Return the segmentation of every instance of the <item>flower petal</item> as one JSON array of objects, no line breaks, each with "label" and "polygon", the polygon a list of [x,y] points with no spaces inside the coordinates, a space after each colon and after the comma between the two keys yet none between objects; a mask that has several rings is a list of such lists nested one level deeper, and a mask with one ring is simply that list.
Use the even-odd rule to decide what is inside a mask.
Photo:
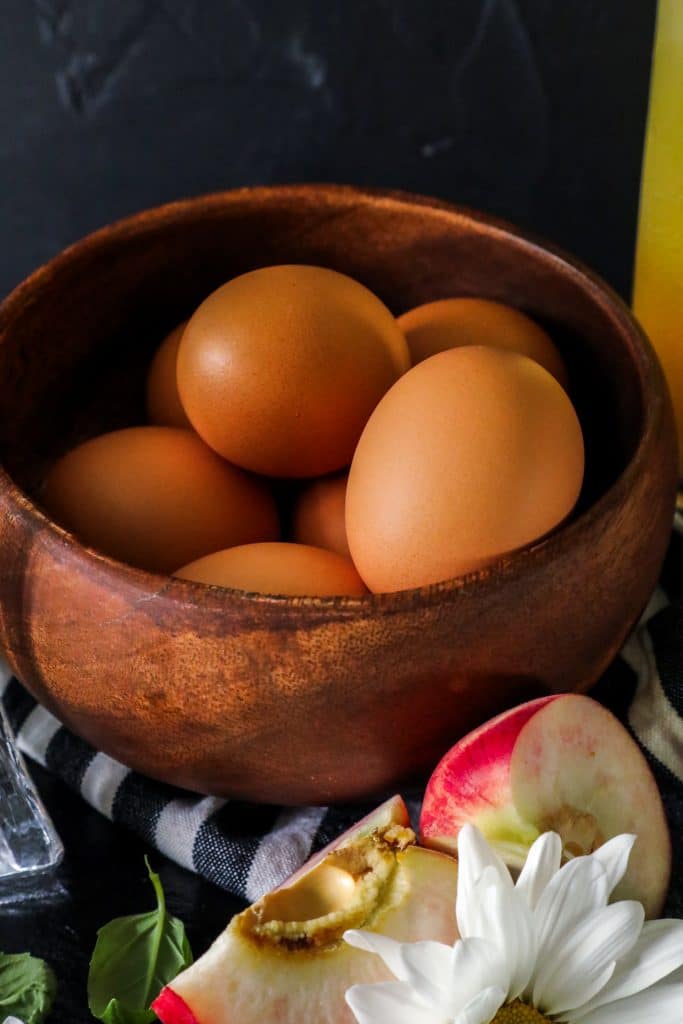
[{"label": "flower petal", "polygon": [[543,951],[545,959],[563,941],[563,937],[580,921],[595,910],[606,906],[608,895],[608,881],[606,873],[600,862],[590,856],[577,858],[567,863],[550,880],[539,898],[534,912],[538,949]]},{"label": "flower petal", "polygon": [[534,1005],[546,1014],[555,1015],[582,1005],[592,998],[606,985],[613,973],[617,961],[631,950],[637,941],[643,924],[644,912],[642,905],[635,901],[623,901],[593,913],[575,927],[552,958],[544,958],[534,984],[532,1000]]},{"label": "flower petal", "polygon": [[498,951],[501,965],[495,982],[505,989],[507,999],[513,999],[523,991],[531,978],[536,960],[536,941],[532,914],[523,894],[517,892],[514,886],[502,886],[494,867],[486,867],[473,889],[473,903],[469,917],[472,931],[462,937],[487,939]]},{"label": "flower petal", "polygon": [[542,893],[551,879],[560,869],[562,853],[562,844],[559,834],[552,832],[542,834],[532,845],[523,868],[517,880],[516,889],[524,894],[530,907],[534,909]]},{"label": "flower petal", "polygon": [[683,983],[677,984],[660,984],[653,988],[598,1008],[582,1019],[582,1024],[680,1024],[683,1012]]},{"label": "flower petal", "polygon": [[435,1016],[434,1010],[424,1004],[418,999],[409,985],[401,982],[386,982],[374,984],[362,984],[353,986],[346,991],[345,999],[359,1024],[447,1024],[447,1018],[443,1016]]},{"label": "flower petal", "polygon": [[467,933],[474,900],[474,887],[487,867],[495,871],[501,883],[510,888],[513,884],[509,872],[502,861],[489,845],[479,830],[474,826],[468,823],[461,828],[458,834],[458,871],[456,913],[459,932],[463,936]]},{"label": "flower petal", "polygon": [[405,971],[401,954],[401,943],[394,939],[377,933],[363,930],[348,930],[343,933],[343,938],[349,945],[362,950],[373,953],[381,957],[385,964],[398,980],[406,981]]},{"label": "flower petal", "polygon": [[446,1012],[452,999],[453,979],[454,947],[432,941],[420,941],[412,943],[405,943],[400,946],[399,954],[402,964],[402,976],[420,998]]},{"label": "flower petal", "polygon": [[458,834],[458,855],[459,867],[465,860],[465,871],[476,881],[486,867],[494,868],[504,884],[512,885],[512,879],[507,867],[476,826],[466,823],[460,830]]},{"label": "flower petal", "polygon": [[504,1001],[505,995],[502,989],[494,986],[483,990],[464,1007],[453,1020],[453,1024],[489,1024]]},{"label": "flower petal", "polygon": [[623,834],[614,837],[606,842],[591,854],[603,867],[607,875],[609,892],[611,893],[623,877],[628,866],[629,857],[637,837],[630,834]]},{"label": "flower petal", "polygon": [[673,920],[660,920],[645,922],[634,948],[620,960],[612,977],[605,987],[591,1000],[573,1013],[572,1018],[577,1021],[599,1006],[630,996],[646,989],[668,976],[683,964],[683,921]]},{"label": "flower petal", "polygon": [[477,937],[458,941],[454,946],[453,973],[451,987],[451,1000],[448,1008],[451,1018],[466,1007],[469,1002],[485,989],[493,987],[503,992],[503,997],[507,989],[509,974],[505,959],[491,942]]}]

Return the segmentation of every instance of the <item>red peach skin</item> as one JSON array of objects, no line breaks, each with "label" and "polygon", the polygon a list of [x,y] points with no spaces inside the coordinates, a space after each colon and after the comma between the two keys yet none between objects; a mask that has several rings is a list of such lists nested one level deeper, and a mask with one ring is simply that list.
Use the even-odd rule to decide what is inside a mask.
[{"label": "red peach skin", "polygon": [[163,1024],[199,1024],[193,1013],[181,997],[174,992],[170,987],[165,987],[151,1005],[151,1008]]}]

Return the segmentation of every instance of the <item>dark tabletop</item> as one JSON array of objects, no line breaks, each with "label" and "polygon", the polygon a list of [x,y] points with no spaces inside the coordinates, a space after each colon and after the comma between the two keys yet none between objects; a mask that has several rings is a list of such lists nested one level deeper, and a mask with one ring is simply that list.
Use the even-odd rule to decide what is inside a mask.
[{"label": "dark tabletop", "polygon": [[[631,272],[655,1],[584,0],[579,4],[550,4],[545,0],[390,0],[351,3],[293,0],[285,5],[262,0],[121,0],[2,0],[0,15],[0,218],[7,243],[0,254],[0,294],[73,239],[125,213],[172,198],[247,183],[301,180],[334,180],[411,189],[486,208],[544,234],[578,253],[627,295]],[[123,829],[113,826],[57,781],[35,767],[33,773],[67,849],[54,898],[11,910],[0,908],[0,950],[33,952],[51,962],[61,983],[53,1024],[88,1022],[85,978],[97,928],[114,916],[150,909],[153,903],[143,858],[146,852],[163,880],[170,910],[185,921],[195,956],[202,952],[239,906],[236,900],[165,860]]]},{"label": "dark tabletop", "polygon": [[55,877],[52,895],[9,907],[0,907],[0,950],[11,952],[27,951],[48,961],[57,975],[60,990],[49,1024],[85,1024],[93,1020],[88,1010],[86,990],[88,965],[98,928],[113,917],[152,909],[155,903],[143,857],[148,854],[152,868],[161,875],[170,911],[184,921],[195,958],[203,952],[243,903],[169,861],[120,826],[113,825],[60,782],[38,766],[29,767],[65,846],[65,858]]},{"label": "dark tabletop", "polygon": [[486,209],[550,237],[582,257],[625,293],[629,288],[656,0],[582,0],[576,3],[517,0],[289,0],[3,0],[0,4],[0,217],[5,243],[0,249],[0,295],[68,243],[119,216],[178,197],[247,184],[300,181],[331,181],[414,190]]},{"label": "dark tabletop", "polygon": [[[171,862],[122,827],[113,824],[91,808],[65,784],[32,763],[30,769],[65,846],[65,857],[55,877],[52,895],[10,907],[0,907],[0,950],[11,952],[27,951],[48,961],[57,975],[60,991],[49,1024],[85,1024],[93,1020],[88,1011],[86,990],[88,966],[98,928],[115,916],[142,912],[153,908],[154,900],[144,861],[145,854],[162,879],[170,912],[184,921],[195,959],[204,951],[244,903]],[[672,778],[660,771],[656,777],[663,793],[675,846],[673,883],[665,914],[675,916],[683,915],[683,794]]]}]

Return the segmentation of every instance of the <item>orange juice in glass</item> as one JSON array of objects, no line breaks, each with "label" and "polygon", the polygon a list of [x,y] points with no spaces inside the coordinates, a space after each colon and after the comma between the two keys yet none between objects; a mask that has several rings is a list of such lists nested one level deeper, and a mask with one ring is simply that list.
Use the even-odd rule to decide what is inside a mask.
[{"label": "orange juice in glass", "polygon": [[657,350],[670,387],[677,419],[681,473],[683,477],[683,0],[659,0],[641,191],[633,306],[636,313]]}]

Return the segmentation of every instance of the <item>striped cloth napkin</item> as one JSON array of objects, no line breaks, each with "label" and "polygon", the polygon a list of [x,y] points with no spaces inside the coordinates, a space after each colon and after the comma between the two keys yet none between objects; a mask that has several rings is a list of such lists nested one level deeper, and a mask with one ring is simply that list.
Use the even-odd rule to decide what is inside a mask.
[{"label": "striped cloth napkin", "polygon": [[[238,896],[252,901],[284,880],[314,852],[324,846],[371,809],[366,806],[282,808],[194,795],[140,775],[91,747],[64,728],[52,714],[39,705],[0,662],[0,693],[20,749],[25,755],[57,774],[92,806],[114,822],[127,826],[167,857]],[[611,709],[636,737],[650,760],[667,808],[674,845],[674,871],[668,913],[683,918],[683,512],[678,512],[660,583],[639,624],[608,671],[591,694]],[[406,794],[413,819],[419,811],[419,793]]]}]

